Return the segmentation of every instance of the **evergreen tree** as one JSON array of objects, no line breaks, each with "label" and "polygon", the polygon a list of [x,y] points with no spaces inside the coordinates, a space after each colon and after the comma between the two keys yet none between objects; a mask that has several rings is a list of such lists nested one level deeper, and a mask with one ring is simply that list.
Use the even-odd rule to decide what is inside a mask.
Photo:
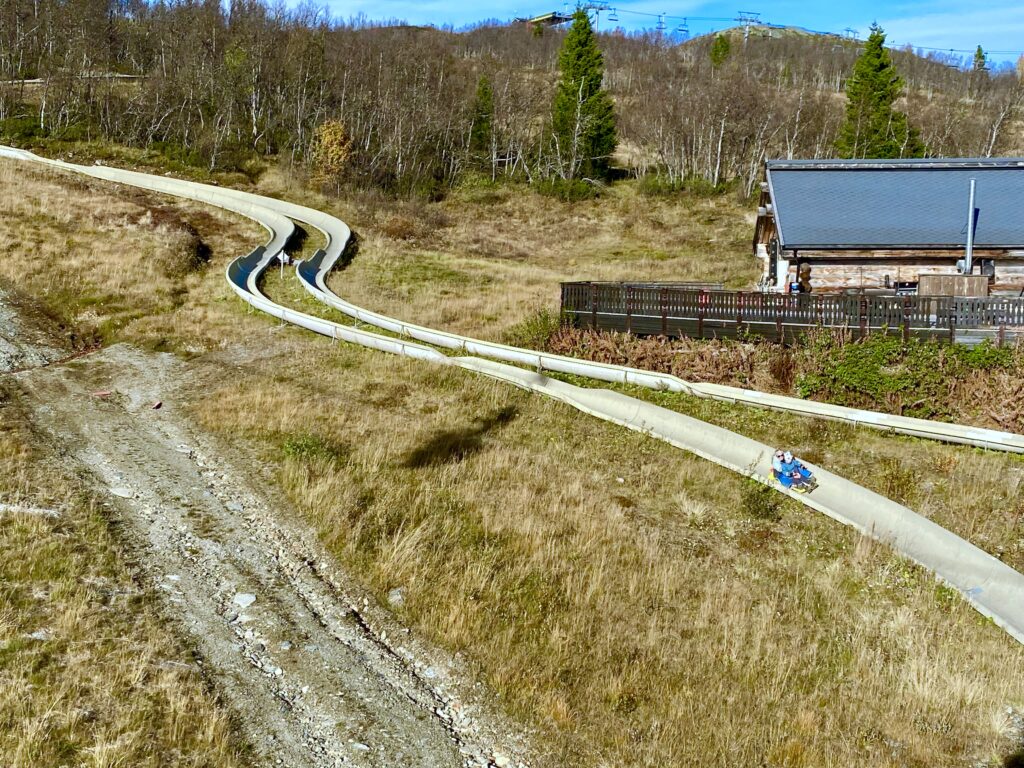
[{"label": "evergreen tree", "polygon": [[617,144],[615,113],[611,97],[602,87],[604,69],[603,58],[587,13],[578,8],[559,55],[560,80],[553,104],[552,123],[555,155],[560,176],[567,180],[582,178],[603,178],[607,176],[610,158]]},{"label": "evergreen tree", "polygon": [[492,88],[489,78],[483,74],[479,79],[474,102],[473,119],[470,136],[470,152],[473,158],[482,165],[490,164],[492,156],[494,102]]},{"label": "evergreen tree", "polygon": [[888,50],[884,47],[885,33],[877,24],[873,24],[863,52],[856,61],[853,73],[846,85],[847,101],[845,120],[836,143],[837,155],[846,158],[883,158],[922,157],[925,149],[916,131],[908,125],[907,115],[892,107],[905,85],[894,68]]},{"label": "evergreen tree", "polygon": [[710,59],[713,67],[717,68],[723,64],[729,56],[731,51],[731,43],[727,35],[718,34],[715,37],[710,50]]},{"label": "evergreen tree", "polygon": [[973,71],[980,71],[986,69],[987,63],[987,57],[981,45],[978,45],[973,60]]}]

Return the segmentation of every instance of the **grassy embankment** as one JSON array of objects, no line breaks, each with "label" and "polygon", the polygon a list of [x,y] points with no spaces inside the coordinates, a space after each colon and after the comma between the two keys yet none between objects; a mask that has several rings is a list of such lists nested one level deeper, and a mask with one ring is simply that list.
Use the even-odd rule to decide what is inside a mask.
[{"label": "grassy embankment", "polygon": [[[214,248],[210,266],[188,275],[177,307],[117,324],[112,337],[195,352],[231,344],[264,347],[242,370],[226,371],[223,385],[194,403],[196,415],[212,430],[261,449],[296,506],[322,533],[325,544],[381,597],[398,585],[405,591],[402,618],[439,643],[463,653],[516,714],[541,726],[561,765],[961,765],[969,760],[995,764],[1015,748],[1008,709],[1024,702],[1021,649],[920,570],[819,516],[774,496],[759,494],[733,475],[674,449],[493,382],[310,337],[224,299],[222,250]],[[500,190],[425,208],[437,225],[410,236],[396,219],[419,221],[417,207],[354,199],[336,208],[362,235],[360,253],[348,271],[334,278],[340,294],[404,317],[497,337],[514,332],[511,321],[555,298],[553,284],[559,277],[707,278],[725,263],[739,283],[746,267],[737,254],[739,208],[705,200],[659,201],[652,214],[669,223],[615,241],[648,205],[620,187],[603,200],[572,206]],[[941,480],[932,487],[952,523],[967,495],[952,479],[969,470],[977,481],[972,498],[990,499],[993,509],[974,508],[975,538],[1001,523],[1000,541],[1021,533],[997,499],[1011,499],[1020,466],[1009,458],[816,424],[787,416],[677,400],[669,404],[729,423],[747,434],[788,440],[825,463],[908,492],[913,482],[877,469],[909,454]],[[728,245],[709,245],[709,228],[737,233]],[[691,264],[708,247],[721,248],[719,263]],[[300,295],[269,278],[268,291],[284,300]],[[674,242],[665,262],[645,255]],[[65,274],[85,279],[91,268],[69,265]],[[714,224],[686,215],[703,209]]]}]

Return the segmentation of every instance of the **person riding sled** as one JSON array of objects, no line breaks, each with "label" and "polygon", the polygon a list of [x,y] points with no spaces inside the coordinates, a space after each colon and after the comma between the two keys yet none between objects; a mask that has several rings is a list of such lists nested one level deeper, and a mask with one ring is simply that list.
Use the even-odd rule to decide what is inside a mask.
[{"label": "person riding sled", "polygon": [[795,482],[805,483],[811,480],[813,474],[789,451],[776,450],[772,460],[772,473],[774,478],[786,488],[792,488]]}]

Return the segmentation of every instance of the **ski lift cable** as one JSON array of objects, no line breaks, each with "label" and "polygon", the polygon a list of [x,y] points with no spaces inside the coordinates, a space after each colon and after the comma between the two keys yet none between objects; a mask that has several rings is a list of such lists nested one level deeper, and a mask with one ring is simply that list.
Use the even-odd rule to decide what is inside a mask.
[{"label": "ski lift cable", "polygon": [[637,11],[621,8],[616,8],[617,13],[656,18],[663,18],[672,20],[691,21],[732,21],[733,17],[700,17],[694,16],[686,17],[670,15],[666,13],[654,13]]},{"label": "ski lift cable", "polygon": [[[666,20],[679,21],[685,26],[690,22],[701,22],[705,21],[720,22],[736,21],[734,17],[689,16],[687,17],[672,15],[665,13],[655,13],[631,10],[624,8],[616,7],[611,9],[616,18],[611,20],[618,21],[621,14]],[[968,49],[933,47],[916,45],[908,43],[887,42],[887,47],[897,49],[909,45],[915,50],[943,53],[974,54],[976,49]],[[994,50],[984,49],[987,56],[999,56],[1024,55],[1024,50]],[[824,35],[838,35],[835,33],[807,29],[808,32]],[[663,25],[658,29],[665,29]],[[845,32],[849,33],[849,28]]]}]

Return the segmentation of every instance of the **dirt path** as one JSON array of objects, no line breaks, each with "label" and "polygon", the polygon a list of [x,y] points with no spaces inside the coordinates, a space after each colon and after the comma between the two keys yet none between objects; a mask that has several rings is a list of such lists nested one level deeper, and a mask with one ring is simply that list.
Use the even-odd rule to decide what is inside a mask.
[{"label": "dirt path", "polygon": [[79,462],[109,494],[111,512],[148,580],[166,595],[167,614],[191,640],[206,671],[237,716],[246,736],[266,765],[309,766],[505,766],[522,764],[523,745],[473,695],[473,689],[455,663],[421,644],[328,564],[309,532],[293,520],[273,493],[253,482],[241,455],[196,431],[179,406],[195,381],[188,363],[118,345],[81,360],[24,372],[15,376],[37,420],[67,459]]}]

